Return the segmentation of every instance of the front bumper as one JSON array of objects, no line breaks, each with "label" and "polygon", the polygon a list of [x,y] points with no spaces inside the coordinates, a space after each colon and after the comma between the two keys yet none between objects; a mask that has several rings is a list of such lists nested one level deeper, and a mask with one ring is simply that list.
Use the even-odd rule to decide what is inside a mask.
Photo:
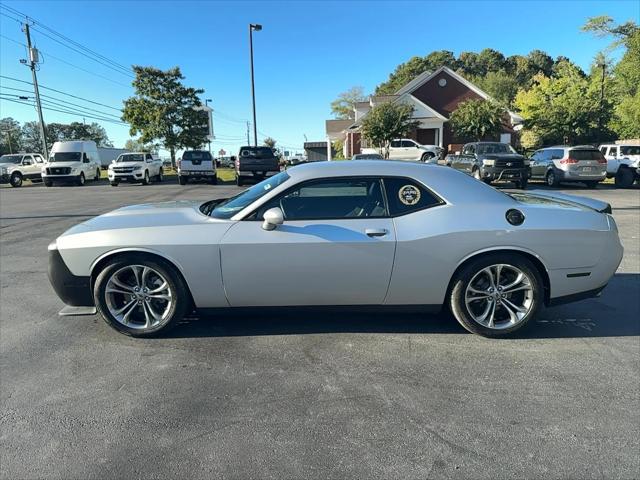
[{"label": "front bumper", "polygon": [[492,167],[486,166],[482,168],[482,175],[484,179],[495,181],[506,180],[504,181],[529,179],[530,175],[530,170],[528,167],[520,168],[512,168]]},{"label": "front bumper", "polygon": [[144,177],[144,172],[140,171],[141,172],[121,173],[108,172],[108,180],[111,182],[117,181],[120,182],[141,182]]},{"label": "front bumper", "polygon": [[0,184],[10,183],[10,175],[8,174],[1,174],[0,177]]},{"label": "front bumper", "polygon": [[48,276],[51,284],[58,297],[66,304],[72,306],[94,306],[90,277],[76,276],[71,273],[57,248],[49,246],[49,255]]}]

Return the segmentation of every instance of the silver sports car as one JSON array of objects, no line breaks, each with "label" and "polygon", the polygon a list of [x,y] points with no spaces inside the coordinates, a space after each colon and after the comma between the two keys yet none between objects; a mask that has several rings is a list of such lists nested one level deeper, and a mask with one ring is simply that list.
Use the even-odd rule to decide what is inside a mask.
[{"label": "silver sports car", "polygon": [[545,192],[506,194],[453,169],[434,165],[392,161],[314,162],[284,171],[228,199],[196,203],[182,201],[124,207],[76,225],[49,245],[51,284],[67,306],[61,314],[91,314],[98,310],[108,324],[126,335],[149,336],[174,326],[185,314],[225,308],[279,306],[393,306],[448,307],[465,329],[485,336],[501,336],[523,327],[543,305],[552,305],[598,295],[615,272],[624,253],[609,205],[595,200]]}]

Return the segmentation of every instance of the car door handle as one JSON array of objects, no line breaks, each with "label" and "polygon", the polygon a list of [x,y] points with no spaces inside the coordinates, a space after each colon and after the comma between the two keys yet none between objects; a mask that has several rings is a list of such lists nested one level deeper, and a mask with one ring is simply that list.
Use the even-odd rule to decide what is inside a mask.
[{"label": "car door handle", "polygon": [[385,229],[366,229],[365,232],[367,236],[372,237],[379,237],[384,236],[389,232]]}]

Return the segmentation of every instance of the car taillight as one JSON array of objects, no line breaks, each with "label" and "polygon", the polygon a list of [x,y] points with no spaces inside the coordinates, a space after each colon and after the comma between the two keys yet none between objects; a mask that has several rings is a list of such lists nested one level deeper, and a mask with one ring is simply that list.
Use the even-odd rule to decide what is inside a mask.
[{"label": "car taillight", "polygon": [[606,164],[607,162],[606,158],[603,156],[602,156],[598,159],[598,163],[601,164]]},{"label": "car taillight", "polygon": [[235,161],[235,164],[236,168],[239,168],[240,164],[239,159],[238,157]]},{"label": "car taillight", "polygon": [[559,163],[562,164],[577,164],[578,162],[579,161],[575,159],[570,157],[566,157],[568,158],[561,159]]}]

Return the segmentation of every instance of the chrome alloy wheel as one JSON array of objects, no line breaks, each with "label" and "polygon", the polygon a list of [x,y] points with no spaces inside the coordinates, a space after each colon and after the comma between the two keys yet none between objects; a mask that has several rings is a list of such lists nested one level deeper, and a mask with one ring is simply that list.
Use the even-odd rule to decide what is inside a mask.
[{"label": "chrome alloy wheel", "polygon": [[532,279],[520,269],[508,264],[495,264],[484,268],[474,275],[465,290],[465,303],[468,311],[474,321],[485,327],[498,330],[512,327],[522,322],[531,310],[534,304],[534,293]]},{"label": "chrome alloy wheel", "polygon": [[129,328],[136,329],[148,329],[156,326],[168,320],[175,296],[167,280],[157,271],[147,266],[141,265],[130,265],[119,269],[112,274],[108,280],[105,290],[105,300],[109,312],[116,321]]}]

